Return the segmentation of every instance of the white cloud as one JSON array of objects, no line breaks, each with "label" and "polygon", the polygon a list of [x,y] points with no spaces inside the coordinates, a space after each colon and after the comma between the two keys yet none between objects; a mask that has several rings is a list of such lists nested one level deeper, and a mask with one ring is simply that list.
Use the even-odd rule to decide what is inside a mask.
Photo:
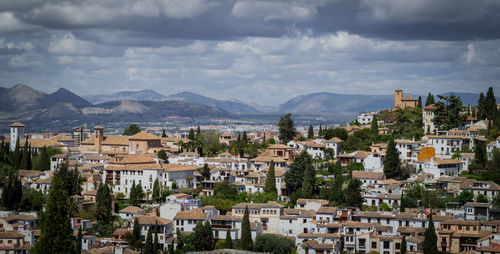
[{"label": "white cloud", "polygon": [[211,2],[207,0],[188,0],[190,1],[182,0],[162,0],[163,6],[163,10],[164,14],[168,17],[180,19],[185,18],[192,18],[197,16],[204,12],[210,8],[217,5],[215,2]]},{"label": "white cloud", "polygon": [[92,42],[81,40],[77,38],[70,32],[61,37],[55,39],[55,40],[51,41],[48,47],[48,52],[55,54],[64,55],[90,55],[98,53],[98,48],[96,44]]},{"label": "white cloud", "polygon": [[31,26],[24,23],[20,21],[16,18],[15,17],[12,12],[0,12],[0,33],[17,32],[21,31],[28,30]]},{"label": "white cloud", "polygon": [[312,1],[281,1],[277,0],[273,1],[259,0],[252,1],[246,0],[242,0],[235,3],[232,10],[232,15],[241,18],[255,17],[264,19],[265,20],[302,20],[310,18],[316,15],[318,7],[323,6],[328,2],[324,0]]}]

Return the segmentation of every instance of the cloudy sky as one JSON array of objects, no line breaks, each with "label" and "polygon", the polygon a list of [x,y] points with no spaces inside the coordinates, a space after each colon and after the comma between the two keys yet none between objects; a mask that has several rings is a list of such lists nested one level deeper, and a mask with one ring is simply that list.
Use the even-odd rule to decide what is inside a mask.
[{"label": "cloudy sky", "polygon": [[323,91],[340,93],[391,94],[396,87],[414,94],[449,92],[481,92],[493,85],[500,95],[500,0],[274,0],[270,1],[252,0],[84,0],[0,0],[0,86],[7,87],[22,83],[43,91],[52,92],[63,86],[81,95],[111,93],[123,90],[153,89],[166,95],[186,90],[221,99],[236,98],[246,102],[255,102],[266,105],[277,105],[296,95]]}]

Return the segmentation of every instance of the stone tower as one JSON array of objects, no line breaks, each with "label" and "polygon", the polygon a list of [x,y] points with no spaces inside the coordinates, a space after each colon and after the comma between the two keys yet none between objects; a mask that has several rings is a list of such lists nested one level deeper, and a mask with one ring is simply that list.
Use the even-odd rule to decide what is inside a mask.
[{"label": "stone tower", "polygon": [[18,139],[20,139],[18,140],[24,139],[24,131],[25,125],[19,122],[16,122],[10,125],[10,151],[14,151],[16,147]]},{"label": "stone tower", "polygon": [[104,137],[104,127],[100,126],[95,126],[94,129],[95,134],[95,139],[94,143],[95,147],[95,151],[99,153],[101,152],[102,144]]},{"label": "stone tower", "polygon": [[395,98],[394,107],[401,107],[402,109],[402,105],[403,91],[401,89],[396,89],[395,92]]}]

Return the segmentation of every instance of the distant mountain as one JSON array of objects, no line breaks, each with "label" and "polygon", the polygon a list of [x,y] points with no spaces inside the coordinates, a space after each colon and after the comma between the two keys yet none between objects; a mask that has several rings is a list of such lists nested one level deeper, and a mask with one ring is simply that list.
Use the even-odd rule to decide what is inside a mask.
[{"label": "distant mountain", "polygon": [[367,95],[345,94],[340,94],[323,92],[321,93],[315,93],[298,96],[278,106],[278,110],[281,112],[302,113],[327,114],[331,114],[349,112],[376,111],[381,109],[385,109],[394,106],[394,97],[391,95]]},{"label": "distant mountain", "polygon": [[88,101],[94,104],[104,103],[110,101],[119,101],[123,100],[132,101],[163,101],[167,99],[167,97],[153,90],[149,89],[145,89],[138,91],[126,91],[118,92],[113,94],[105,95],[92,95],[84,96]]},{"label": "distant mountain", "polygon": [[[448,96],[454,94],[459,97],[461,98],[462,102],[463,105],[467,105],[476,106],[478,102],[480,94],[468,93],[462,93],[448,92],[441,95]],[[496,99],[497,103],[500,103],[500,97],[496,96]],[[438,100],[437,96],[434,96],[436,100],[437,98]],[[425,101],[423,98],[423,103],[425,103]]]},{"label": "distant mountain", "polygon": [[253,107],[240,101],[234,100],[235,99],[229,100],[218,100],[214,99],[194,93],[185,91],[180,93],[179,93],[168,96],[168,100],[185,100],[197,103],[208,106],[216,107],[227,111],[233,113],[259,113],[260,111]]},{"label": "distant mountain", "polygon": [[73,106],[77,108],[80,108],[92,106],[92,104],[86,100],[79,96],[64,88],[59,88],[57,91],[51,94],[48,94],[42,97],[42,98],[39,102],[39,106],[44,107],[53,105],[55,103],[69,103]]}]

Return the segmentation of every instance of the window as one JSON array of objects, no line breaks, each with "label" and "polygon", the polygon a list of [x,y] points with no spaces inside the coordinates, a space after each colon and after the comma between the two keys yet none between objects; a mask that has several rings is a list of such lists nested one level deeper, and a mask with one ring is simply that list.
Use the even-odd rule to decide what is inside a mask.
[{"label": "window", "polygon": [[372,242],[372,249],[376,249],[377,247],[377,242]]},{"label": "window", "polygon": [[385,248],[383,249],[389,249],[390,247],[390,242],[388,241],[384,241],[383,247]]},{"label": "window", "polygon": [[396,249],[400,249],[401,245],[401,243],[396,243],[395,246]]}]

